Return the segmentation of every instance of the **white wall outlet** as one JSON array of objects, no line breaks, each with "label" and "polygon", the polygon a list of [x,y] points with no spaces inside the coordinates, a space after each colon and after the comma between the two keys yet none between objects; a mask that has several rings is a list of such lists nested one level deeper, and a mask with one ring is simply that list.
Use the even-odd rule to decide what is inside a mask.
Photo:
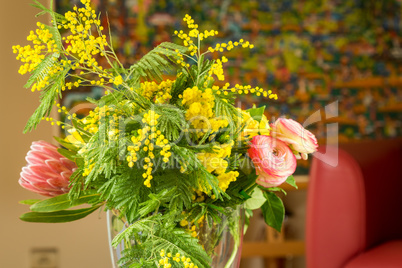
[{"label": "white wall outlet", "polygon": [[33,268],[59,268],[58,252],[58,248],[32,248],[31,253],[31,263],[30,267]]}]

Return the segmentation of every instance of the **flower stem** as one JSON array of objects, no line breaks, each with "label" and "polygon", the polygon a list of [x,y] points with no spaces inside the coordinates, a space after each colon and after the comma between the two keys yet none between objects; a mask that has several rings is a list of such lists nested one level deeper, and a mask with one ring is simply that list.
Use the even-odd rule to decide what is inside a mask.
[{"label": "flower stem", "polygon": [[230,268],[233,262],[234,261],[238,251],[239,245],[240,244],[236,241],[234,245],[234,247],[231,255],[224,268]]}]

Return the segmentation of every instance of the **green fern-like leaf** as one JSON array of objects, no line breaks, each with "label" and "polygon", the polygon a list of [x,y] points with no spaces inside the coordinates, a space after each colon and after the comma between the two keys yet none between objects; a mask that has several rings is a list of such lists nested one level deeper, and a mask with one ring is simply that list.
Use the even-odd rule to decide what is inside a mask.
[{"label": "green fern-like leaf", "polygon": [[62,48],[62,39],[57,27],[57,24],[55,24],[52,26],[44,25],[45,29],[49,30],[49,31],[52,35],[52,39],[55,40],[55,44],[56,44],[58,49],[61,50]]},{"label": "green fern-like leaf", "polygon": [[134,222],[126,229],[122,232],[115,236],[112,242],[112,247],[116,247],[124,240],[128,241],[130,240],[132,236],[141,232],[146,233],[148,233],[152,231],[152,226],[158,223],[154,220],[155,216],[150,216],[152,217],[143,218],[139,220]]},{"label": "green fern-like leaf", "polygon": [[186,123],[184,116],[184,111],[174,106],[170,105],[159,105],[155,106],[155,112],[162,116],[158,119],[158,129],[163,130],[165,137],[171,141],[176,141],[180,136],[182,134],[185,127]]},{"label": "green fern-like leaf", "polygon": [[[184,90],[193,85],[191,79],[189,79],[188,74],[182,71],[182,72],[179,71],[176,79],[173,85],[172,86],[171,93],[170,93],[172,97],[170,101],[171,104],[176,104],[179,100],[180,102],[179,95],[183,93]],[[184,68],[181,70],[185,70]]]},{"label": "green fern-like leaf", "polygon": [[38,80],[43,80],[47,75],[47,74],[51,68],[58,60],[58,55],[57,53],[53,53],[53,54],[45,58],[32,72],[30,77],[24,87],[27,88],[31,87],[34,82]]},{"label": "green fern-like leaf", "polygon": [[155,174],[156,192],[160,192],[164,189],[176,189],[175,193],[173,194],[171,198],[168,206],[170,211],[182,211],[191,207],[192,203],[193,190],[192,189],[197,187],[197,181],[186,175],[181,173],[179,170],[164,170],[159,174]]},{"label": "green fern-like leaf", "polygon": [[153,239],[148,241],[150,247],[152,243],[153,250],[156,252],[160,252],[163,248],[167,252],[179,253],[182,256],[186,256],[186,258],[190,258],[192,262],[200,268],[206,268],[210,267],[211,260],[196,238],[193,238],[188,232],[183,229],[179,228],[174,228],[170,230],[165,228],[161,228],[152,235]]},{"label": "green fern-like leaf", "polygon": [[226,99],[225,99],[215,96],[215,113],[217,117],[221,116],[225,118],[229,121],[229,128],[233,130],[235,129],[234,123],[238,122],[238,117],[241,116],[235,107]]},{"label": "green fern-like leaf", "polygon": [[164,71],[169,69],[175,62],[174,58],[176,54],[177,56],[176,50],[183,54],[188,50],[185,47],[168,42],[164,42],[159,45],[144,56],[136,63],[131,66],[129,70],[129,74],[126,79],[126,80],[130,85],[134,85],[138,83],[141,77],[146,79],[155,80],[161,81]]},{"label": "green fern-like leaf", "polygon": [[[34,4],[31,4],[32,6],[42,10],[41,12],[36,15],[36,17],[43,15],[47,13],[51,15],[54,22],[56,22],[56,21],[60,23],[67,20],[66,19],[63,15],[61,15],[59,14],[48,8],[47,8],[40,3],[39,1],[35,0],[34,0]],[[53,0],[51,0],[50,5],[50,7],[53,7]]]},{"label": "green fern-like leaf", "polygon": [[39,107],[35,110],[34,114],[30,117],[24,129],[24,134],[32,130],[37,126],[44,116],[48,116],[53,106],[55,101],[59,95],[61,91],[62,86],[64,85],[64,81],[69,69],[66,69],[58,73],[58,75],[54,78],[54,82],[48,87],[43,90],[40,97],[40,103]]}]

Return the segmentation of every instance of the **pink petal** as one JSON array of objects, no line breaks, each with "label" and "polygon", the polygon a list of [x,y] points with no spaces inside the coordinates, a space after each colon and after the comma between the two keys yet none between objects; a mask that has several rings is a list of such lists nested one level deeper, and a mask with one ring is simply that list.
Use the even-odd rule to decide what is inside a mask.
[{"label": "pink petal", "polygon": [[56,173],[59,173],[70,170],[63,164],[63,163],[57,160],[50,159],[45,161],[46,165],[50,168],[49,169]]},{"label": "pink petal", "polygon": [[68,187],[68,181],[66,184],[66,181],[58,179],[57,180],[55,179],[49,179],[48,178],[47,183],[53,187],[58,189]]},{"label": "pink petal", "polygon": [[41,182],[30,182],[31,185],[38,189],[42,190],[51,191],[55,191],[60,190],[56,187],[54,187],[47,182],[48,181],[45,181]]},{"label": "pink petal", "polygon": [[42,177],[40,177],[36,175],[29,174],[22,172],[21,172],[20,176],[22,177],[20,178],[27,182],[42,182],[46,180]]},{"label": "pink petal", "polygon": [[46,196],[51,196],[48,191],[41,190],[36,188],[33,186],[29,184],[20,183],[21,186],[26,189],[33,192]]},{"label": "pink petal", "polygon": [[40,141],[33,142],[31,146],[34,146],[36,148],[41,148],[45,147],[50,148],[57,150],[58,147],[52,144],[42,140]]},{"label": "pink petal", "polygon": [[61,158],[60,161],[65,165],[68,170],[72,170],[78,167],[76,166],[78,165],[74,164],[76,163],[66,158]]},{"label": "pink petal", "polygon": [[60,173],[60,174],[64,181],[68,182],[69,184],[70,182],[70,178],[72,173],[69,171],[65,172]]},{"label": "pink petal", "polygon": [[23,174],[23,173],[27,175],[33,175],[33,173],[29,167],[23,167],[22,170],[21,174]]},{"label": "pink petal", "polygon": [[29,165],[30,164],[41,164],[47,159],[49,159],[49,156],[45,154],[41,153],[37,151],[30,151],[25,158]]},{"label": "pink petal", "polygon": [[70,188],[61,188],[61,191],[64,193],[68,193],[70,190]]},{"label": "pink petal", "polygon": [[49,148],[45,147],[44,149],[43,147],[42,153],[46,154],[55,159],[59,159],[63,157],[57,150],[58,149]]}]

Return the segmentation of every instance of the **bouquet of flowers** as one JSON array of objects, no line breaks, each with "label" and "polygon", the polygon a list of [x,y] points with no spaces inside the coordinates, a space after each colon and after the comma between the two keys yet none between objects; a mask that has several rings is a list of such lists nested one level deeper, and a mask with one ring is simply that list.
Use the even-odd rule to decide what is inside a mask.
[{"label": "bouquet of flowers", "polygon": [[[125,244],[120,265],[131,267],[211,267],[212,248],[201,242],[200,231],[204,225],[213,226],[221,221],[222,215],[228,214],[228,209],[243,205],[247,217],[252,215],[252,210],[261,207],[267,224],[280,231],[284,215],[283,204],[275,192],[282,191],[278,186],[285,182],[295,186],[293,176],[297,158],[307,158],[307,154],[316,151],[317,143],[314,135],[293,120],[281,118],[270,124],[264,114],[264,107],[243,110],[234,106],[237,95],[250,94],[276,100],[276,94],[258,87],[225,83],[223,65],[229,60],[220,53],[234,49],[253,49],[253,45],[243,40],[218,43],[207,48],[202,46],[204,40],[218,35],[216,30],[201,31],[189,15],[184,18],[188,31],[174,31],[184,44],[161,43],[132,66],[123,66],[113,49],[112,42],[104,33],[100,18],[92,8],[89,0],[81,0],[81,5],[62,15],[58,14],[35,1],[34,5],[52,17],[51,25],[37,24],[38,28],[30,33],[28,39],[33,45],[12,47],[22,64],[20,74],[30,73],[30,77],[25,87],[40,92],[40,105],[29,120],[24,131],[32,131],[40,121],[45,120],[66,130],[66,138],[55,137],[61,148],[44,141],[34,142],[26,158],[27,166],[22,169],[19,183],[25,188],[50,198],[42,200],[26,200],[21,202],[30,205],[31,211],[21,216],[23,221],[54,223],[78,220],[99,209],[111,210],[125,225],[125,229],[114,238],[112,245]],[[105,95],[98,100],[88,98],[96,107],[85,118],[80,118],[58,103],[63,91],[78,87],[95,85],[103,88]],[[62,122],[48,116],[53,106],[68,119]],[[170,74],[174,79],[166,79],[165,74]]]}]

